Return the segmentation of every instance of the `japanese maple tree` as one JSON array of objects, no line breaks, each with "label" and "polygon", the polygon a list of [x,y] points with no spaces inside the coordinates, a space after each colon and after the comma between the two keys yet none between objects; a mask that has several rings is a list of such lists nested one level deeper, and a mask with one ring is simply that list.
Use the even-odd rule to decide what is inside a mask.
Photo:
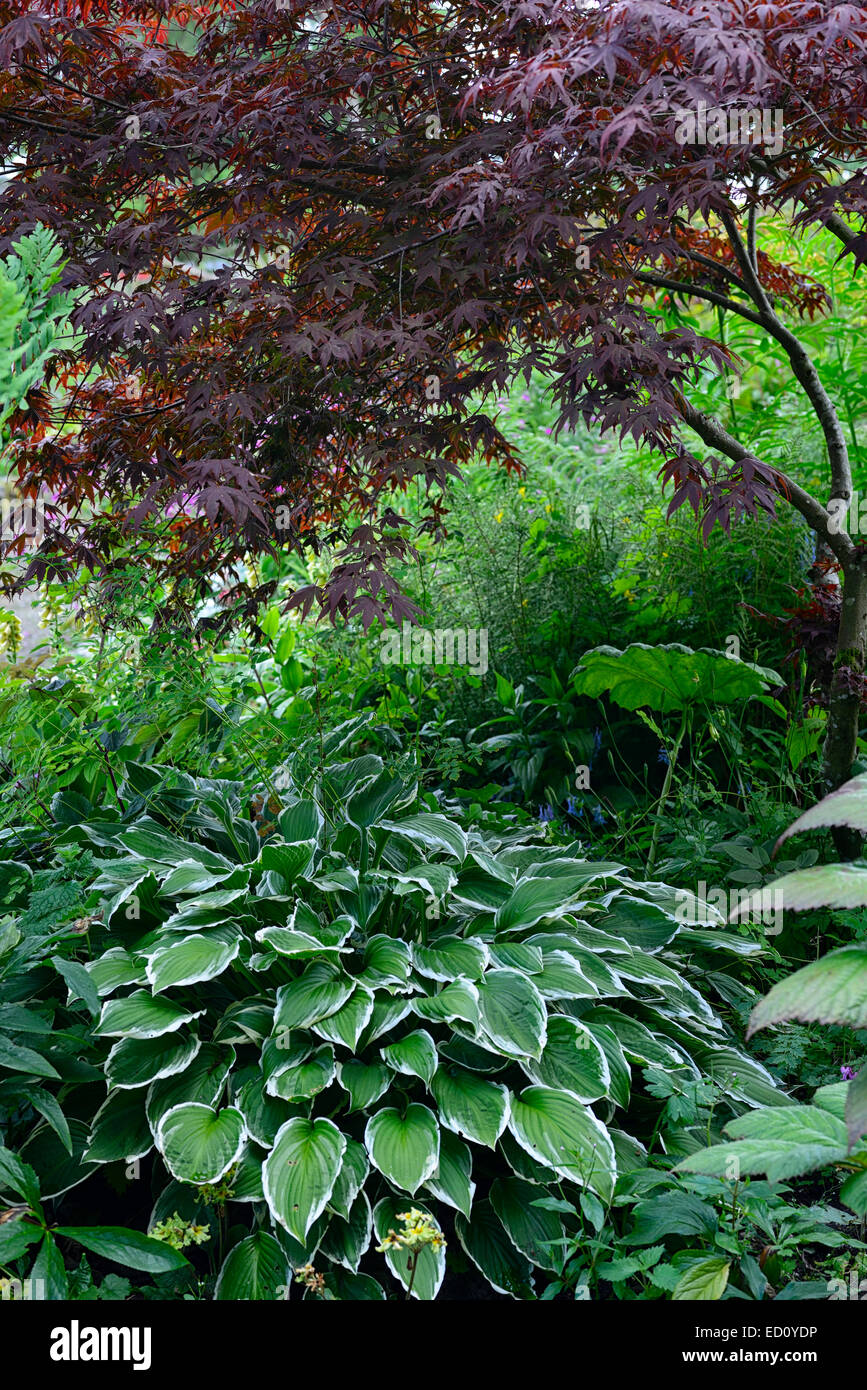
[{"label": "japanese maple tree", "polygon": [[[109,584],[116,550],[133,536],[165,580],[200,583],[269,547],[342,546],[329,584],[295,594],[294,601],[363,619],[407,610],[387,567],[412,541],[399,514],[399,492],[420,479],[431,503],[423,524],[436,533],[444,523],[440,487],[473,455],[514,466],[516,457],[487,404],[520,372],[545,373],[565,427],[580,421],[633,437],[660,455],[673,509],[689,503],[706,529],[788,501],[815,531],[820,558],[841,571],[843,598],[823,772],[828,787],[847,777],[855,752],[867,636],[867,549],[844,524],[853,484],[842,415],[797,332],[797,321],[827,312],[828,288],[762,248],[760,230],[769,215],[802,235],[823,226],[854,273],[867,261],[867,12],[818,0],[759,4],[751,0],[515,0],[360,0],[110,4],[100,0],[0,2],[0,132],[9,151],[0,214],[0,250],[39,221],[58,233],[68,258],[63,287],[79,289],[80,346],[54,364],[65,393],[62,414],[36,409],[16,462],[24,487],[47,486],[55,502],[31,576],[89,565]],[[671,315],[675,305],[711,306],[752,325],[769,338],[814,413],[826,444],[827,480],[817,495],[774,458],[756,456],[722,420],[696,405],[699,380],[733,368],[723,339]]]}]

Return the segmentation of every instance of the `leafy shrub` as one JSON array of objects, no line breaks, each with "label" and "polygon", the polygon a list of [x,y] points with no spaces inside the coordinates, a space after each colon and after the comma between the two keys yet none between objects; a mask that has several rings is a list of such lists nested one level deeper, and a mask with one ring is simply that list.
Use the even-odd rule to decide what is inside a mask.
[{"label": "leafy shrub", "polygon": [[[66,826],[53,891],[74,880],[53,920],[33,914],[29,853],[9,836],[0,873],[8,914],[3,920],[0,995],[9,1080],[0,1084],[5,1143],[20,1154],[0,1163],[0,1190],[18,1205],[3,1233],[13,1261],[40,1239],[39,1270],[50,1267],[55,1297],[64,1296],[66,1241],[170,1283],[209,1259],[204,1287],[218,1299],[274,1298],[297,1272],[311,1296],[382,1298],[381,1261],[415,1298],[434,1298],[445,1274],[448,1246],[458,1246],[498,1292],[532,1298],[534,1269],[559,1273],[583,1197],[608,1210],[624,1177],[647,1161],[640,1135],[653,1132],[664,1097],[709,1077],[725,1091],[728,1110],[786,1103],[767,1071],[744,1055],[697,988],[710,964],[745,950],[714,921],[690,930],[676,921],[674,889],[633,880],[621,865],[582,859],[579,847],[545,844],[541,830],[471,825],[418,800],[415,783],[367,750],[348,756],[370,722],[368,715],[296,750],[275,779],[278,788],[255,822],[242,807],[239,784],[129,762],[120,792],[125,811],[98,812],[75,794],[59,794],[51,809]],[[43,1206],[115,1164],[146,1166],[156,1194],[147,1229],[165,1240],[118,1228],[48,1226]],[[672,1152],[699,1148],[707,1128],[698,1115],[678,1129]],[[636,1065],[668,1079],[665,1088],[633,1089]],[[196,1244],[205,1225],[220,1237]]]}]

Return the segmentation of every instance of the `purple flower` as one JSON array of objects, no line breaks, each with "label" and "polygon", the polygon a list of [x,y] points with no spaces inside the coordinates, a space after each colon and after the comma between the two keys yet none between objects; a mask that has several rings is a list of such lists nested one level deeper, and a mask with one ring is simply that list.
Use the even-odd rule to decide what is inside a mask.
[{"label": "purple flower", "polygon": [[553,821],[555,815],[553,806],[550,803],[539,807],[538,819],[543,822],[548,822]]},{"label": "purple flower", "polygon": [[575,816],[581,814],[577,807],[577,800],[575,796],[569,795],[566,799],[566,806],[568,814]]},{"label": "purple flower", "polygon": [[850,1065],[842,1065],[840,1068],[841,1077],[845,1080],[850,1081],[855,1079],[856,1072]]},{"label": "purple flower", "polygon": [[601,806],[597,804],[593,809],[592,813],[594,824],[601,826],[605,824],[606,818],[602,810]]},{"label": "purple flower", "polygon": [[658,761],[668,767],[670,760],[667,750],[661,746],[658,753]]}]

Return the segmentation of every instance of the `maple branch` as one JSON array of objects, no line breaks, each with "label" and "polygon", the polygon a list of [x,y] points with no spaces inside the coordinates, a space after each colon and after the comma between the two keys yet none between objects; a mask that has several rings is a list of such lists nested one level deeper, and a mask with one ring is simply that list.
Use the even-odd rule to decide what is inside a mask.
[{"label": "maple branch", "polygon": [[[764,464],[775,475],[780,494],[786,498],[804,518],[845,568],[856,556],[855,546],[846,532],[831,528],[831,515],[824,506],[793,479],[774,465]],[[725,429],[719,421],[694,407],[682,394],[678,393],[678,405],[683,419],[708,446],[718,450],[737,463],[757,458]]]},{"label": "maple branch", "polygon": [[645,283],[672,291],[700,298],[717,306],[738,314],[759,327],[765,327],[764,322],[758,313],[718,292],[702,288],[687,282],[683,282],[645,272],[638,272],[636,278]]},{"label": "maple branch", "polygon": [[759,280],[732,213],[724,211],[721,216],[748,292],[759,309],[759,322],[783,347],[789,359],[794,375],[804,390],[818,418],[828,449],[832,486],[831,497],[849,502],[852,494],[852,475],[845,436],[840,419],[815,366],[801,340],[785,326],[774,310]]}]

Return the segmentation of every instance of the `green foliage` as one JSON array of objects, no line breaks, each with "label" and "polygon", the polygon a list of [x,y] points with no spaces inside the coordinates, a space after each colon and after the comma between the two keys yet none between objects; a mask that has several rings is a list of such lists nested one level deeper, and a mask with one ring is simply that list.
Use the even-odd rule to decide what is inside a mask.
[{"label": "green foliage", "polygon": [[[7,1143],[29,1133],[21,1151],[36,1177],[0,1181],[3,1191],[30,1204],[22,1233],[39,1219],[37,1186],[53,1195],[93,1181],[106,1165],[150,1165],[158,1194],[149,1229],[162,1238],[178,1220],[200,1230],[205,1193],[218,1220],[250,1221],[249,1240],[267,1229],[272,1244],[217,1259],[212,1239],[202,1244],[210,1290],[245,1289],[258,1298],[308,1264],[338,1298],[339,1270],[381,1278],[376,1252],[411,1201],[448,1243],[409,1252],[387,1248],[387,1267],[415,1299],[436,1297],[453,1243],[501,1293],[532,1297],[533,1269],[551,1269],[550,1218],[525,1218],[521,1184],[538,1184],[538,1194],[609,1205],[643,1148],[626,1134],[660,1090],[632,1091],[635,1064],[725,1087],[730,1108],[781,1101],[768,1073],[747,1058],[695,988],[710,959],[729,953],[726,940],[694,941],[681,953],[672,890],[633,880],[621,865],[586,860],[576,846],[547,845],[537,831],[481,831],[419,800],[415,781],[390,769],[361,743],[369,719],[357,719],[327,735],[323,748],[300,746],[278,772],[274,829],[261,835],[241,807],[238,784],[129,765],[118,799],[126,808],[70,823],[60,836],[73,865],[92,864],[85,920],[53,931],[38,917],[30,934],[15,936],[31,895],[28,875],[10,873],[10,938],[0,962],[0,998],[10,1041],[3,1062],[14,1078],[0,1083]],[[55,1234],[154,1274],[164,1271],[146,1236],[60,1226]],[[701,1121],[694,1107],[677,1115],[685,1136]],[[568,1219],[556,1222],[558,1241],[576,1232]]]}]

